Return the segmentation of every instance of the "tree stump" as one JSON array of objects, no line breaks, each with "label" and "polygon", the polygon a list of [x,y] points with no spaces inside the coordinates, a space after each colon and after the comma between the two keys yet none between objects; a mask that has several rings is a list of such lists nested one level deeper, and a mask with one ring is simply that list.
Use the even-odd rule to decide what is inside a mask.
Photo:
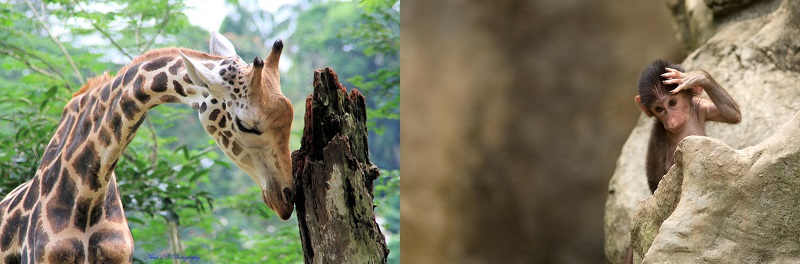
[{"label": "tree stump", "polygon": [[379,175],[379,169],[369,161],[366,122],[366,110],[364,96],[354,88],[348,96],[346,89],[339,83],[337,74],[329,68],[314,71],[314,92],[306,98],[305,124],[300,149],[292,153],[293,165],[293,173],[296,183],[296,192],[295,203],[305,263],[385,263],[389,252],[384,238],[375,219],[373,200],[373,182]]}]

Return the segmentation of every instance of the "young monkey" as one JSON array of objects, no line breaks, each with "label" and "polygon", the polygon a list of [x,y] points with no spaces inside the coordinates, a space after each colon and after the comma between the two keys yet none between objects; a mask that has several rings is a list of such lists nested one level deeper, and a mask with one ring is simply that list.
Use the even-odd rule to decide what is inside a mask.
[{"label": "young monkey", "polygon": [[[705,121],[714,121],[735,124],[740,122],[741,116],[738,106],[722,87],[713,80],[709,73],[701,70],[697,71],[686,72],[678,65],[661,60],[656,60],[643,70],[638,83],[638,94],[634,99],[648,117],[656,117],[650,139],[647,154],[646,167],[648,182],[651,192],[655,191],[661,179],[674,163],[674,152],[678,144],[683,138],[693,135],[705,136]],[[710,99],[698,97],[705,90]]]}]

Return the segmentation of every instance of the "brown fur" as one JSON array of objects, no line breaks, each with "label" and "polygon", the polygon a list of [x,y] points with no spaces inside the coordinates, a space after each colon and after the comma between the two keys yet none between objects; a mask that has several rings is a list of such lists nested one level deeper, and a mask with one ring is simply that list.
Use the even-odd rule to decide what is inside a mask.
[{"label": "brown fur", "polygon": [[646,173],[649,187],[652,194],[656,189],[660,181],[667,172],[665,168],[667,145],[668,141],[667,132],[662,123],[657,118],[653,123],[653,127],[649,141],[646,157]]},{"label": "brown fur", "polygon": [[[170,55],[175,56],[179,56],[181,51],[186,55],[190,57],[212,60],[219,60],[224,58],[220,56],[217,56],[202,52],[183,48],[169,47],[171,48],[163,48],[149,51],[137,57],[131,62],[120,69],[115,76],[118,76],[128,70],[131,66],[160,57]],[[108,72],[104,72],[103,75],[88,79],[85,85],[80,90],[73,94],[74,97],[100,86],[113,79],[112,77],[108,75]]]}]

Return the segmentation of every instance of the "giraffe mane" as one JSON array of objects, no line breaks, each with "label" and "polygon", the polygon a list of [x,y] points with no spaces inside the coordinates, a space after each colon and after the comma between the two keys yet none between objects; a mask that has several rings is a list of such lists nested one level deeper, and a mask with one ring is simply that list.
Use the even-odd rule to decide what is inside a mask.
[{"label": "giraffe mane", "polygon": [[[120,69],[115,76],[119,76],[122,74],[134,65],[160,57],[170,55],[179,56],[179,52],[183,52],[187,56],[197,58],[212,60],[216,60],[223,59],[223,57],[214,55],[194,50],[183,48],[170,47],[168,48],[164,48],[151,50],[137,57],[131,62]],[[106,71],[101,75],[87,79],[86,84],[78,91],[73,94],[73,97],[86,93],[88,91],[101,86],[114,79]]]}]

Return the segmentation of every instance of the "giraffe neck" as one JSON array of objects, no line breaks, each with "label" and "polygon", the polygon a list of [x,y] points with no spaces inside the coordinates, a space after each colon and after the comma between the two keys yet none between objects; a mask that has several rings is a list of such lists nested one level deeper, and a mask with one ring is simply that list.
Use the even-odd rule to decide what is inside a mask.
[{"label": "giraffe neck", "polygon": [[[102,85],[78,95],[67,103],[55,136],[51,140],[43,156],[37,175],[53,175],[60,172],[52,171],[53,167],[57,167],[73,177],[80,191],[101,195],[105,194],[114,168],[120,155],[134,137],[137,130],[143,122],[148,110],[160,104],[180,102],[191,105],[196,109],[203,110],[201,105],[204,99],[209,96],[207,92],[201,92],[191,87],[191,82],[185,72],[180,56],[166,55],[154,59],[133,65]],[[61,166],[53,166],[58,162]]]}]

